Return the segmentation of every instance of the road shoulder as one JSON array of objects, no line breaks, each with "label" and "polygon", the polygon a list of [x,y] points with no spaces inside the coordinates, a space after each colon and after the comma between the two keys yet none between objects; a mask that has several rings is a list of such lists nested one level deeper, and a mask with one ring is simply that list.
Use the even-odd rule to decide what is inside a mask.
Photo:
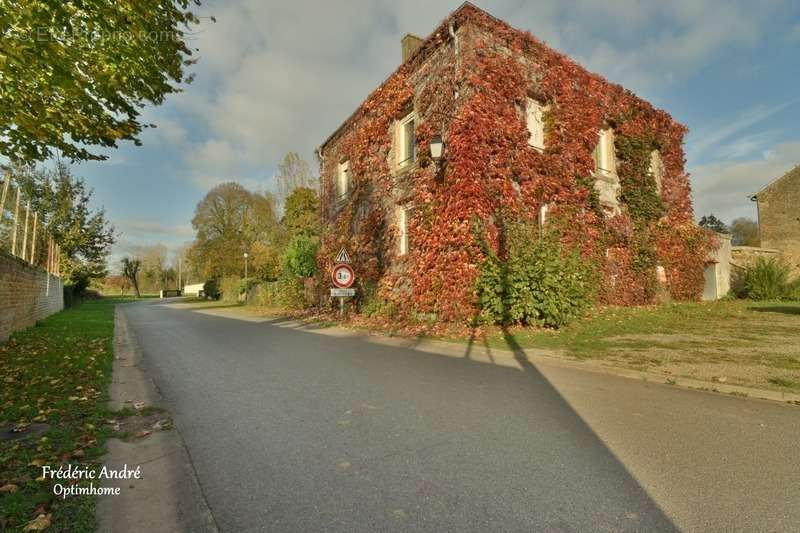
[{"label": "road shoulder", "polygon": [[359,338],[366,342],[409,349],[441,356],[464,358],[493,365],[518,367],[524,364],[542,364],[623,377],[651,383],[748,398],[800,405],[800,394],[677,376],[672,376],[637,370],[611,365],[599,360],[578,360],[561,357],[546,349],[521,348],[514,350],[495,348],[479,342],[471,343],[459,343],[439,340],[398,336],[389,336],[374,332],[329,325],[321,326],[316,323],[287,318],[278,319],[260,316],[250,316],[240,308],[193,309],[190,304],[181,309],[227,318],[252,322],[265,323],[272,326],[296,329],[312,333],[341,337]]},{"label": "road shoulder", "polygon": [[[114,471],[139,468],[141,479],[106,479],[103,487],[120,488],[119,495],[102,496],[97,499],[98,531],[121,533],[146,531],[157,532],[217,532],[217,528],[195,473],[190,456],[180,433],[174,428],[168,431],[159,431],[129,442],[118,439],[109,439],[105,466]],[[162,399],[152,381],[141,368],[141,354],[121,308],[117,307],[115,317],[113,376],[110,388],[110,407],[116,411],[135,402],[143,402],[148,406],[158,406]]]}]

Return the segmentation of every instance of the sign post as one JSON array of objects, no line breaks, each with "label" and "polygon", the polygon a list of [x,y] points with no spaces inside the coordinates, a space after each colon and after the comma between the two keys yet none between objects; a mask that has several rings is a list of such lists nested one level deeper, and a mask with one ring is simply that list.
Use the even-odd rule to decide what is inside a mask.
[{"label": "sign post", "polygon": [[344,318],[344,301],[345,297],[351,297],[355,295],[355,290],[352,286],[355,280],[355,273],[353,269],[350,265],[351,261],[350,257],[345,248],[342,248],[336,256],[334,265],[331,274],[333,283],[335,287],[331,289],[331,297],[339,297],[340,307],[340,317]]}]

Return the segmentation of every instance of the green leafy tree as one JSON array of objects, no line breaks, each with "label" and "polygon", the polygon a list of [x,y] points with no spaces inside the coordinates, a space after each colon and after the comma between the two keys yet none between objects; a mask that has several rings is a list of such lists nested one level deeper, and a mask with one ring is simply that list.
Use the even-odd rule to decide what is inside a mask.
[{"label": "green leafy tree", "polygon": [[[62,275],[74,285],[74,290],[79,293],[88,286],[91,280],[105,277],[107,257],[115,240],[114,229],[108,221],[103,209],[94,210],[91,206],[92,192],[81,178],[74,177],[66,164],[58,162],[53,170],[45,170],[24,166],[16,166],[11,169],[12,179],[21,189],[24,197],[31,199],[32,209],[40,214],[41,228],[54,237],[60,246]],[[38,249],[38,262],[43,261],[47,248],[41,245]]]},{"label": "green leafy tree", "polygon": [[729,233],[730,229],[720,220],[713,214],[708,214],[710,215],[705,215],[700,219],[699,224],[702,227],[721,233]]},{"label": "green leafy tree", "polygon": [[309,236],[315,236],[319,234],[320,223],[319,214],[319,199],[315,190],[305,187],[299,187],[294,190],[286,200],[282,222],[284,228],[290,236],[304,235]]},{"label": "green leafy tree", "polygon": [[319,247],[319,243],[317,238],[305,235],[296,235],[289,243],[284,254],[283,259],[284,270],[289,273],[297,277],[312,277],[316,271],[316,255]]},{"label": "green leafy tree", "polygon": [[274,201],[271,195],[251,192],[237,183],[229,182],[214,187],[197,205],[192,223],[196,233],[196,239],[190,253],[190,259],[198,268],[205,279],[230,275],[243,275],[244,266],[243,253],[251,252],[256,242],[271,244],[278,240],[280,230],[275,211]]},{"label": "green leafy tree", "polygon": [[0,51],[0,153],[13,161],[28,162],[42,161],[52,156],[55,148],[71,160],[98,160],[106,157],[89,151],[92,146],[116,147],[118,141],[129,140],[139,144],[137,136],[146,125],[139,121],[140,110],[147,104],[161,104],[167,94],[178,92],[180,84],[192,81],[184,69],[195,62],[187,42],[191,25],[200,22],[189,8],[200,0],[62,0],[0,0],[0,26],[3,32]]}]

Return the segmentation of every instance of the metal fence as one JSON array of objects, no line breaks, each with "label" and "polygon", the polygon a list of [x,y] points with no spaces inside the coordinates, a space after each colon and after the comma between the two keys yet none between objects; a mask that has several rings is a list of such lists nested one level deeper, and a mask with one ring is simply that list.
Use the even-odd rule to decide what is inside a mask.
[{"label": "metal fence", "polygon": [[49,227],[48,220],[32,207],[31,198],[27,197],[20,187],[13,184],[13,176],[7,171],[1,178],[0,187],[0,248],[34,266],[41,268],[51,275],[60,277],[60,245],[53,237]]}]

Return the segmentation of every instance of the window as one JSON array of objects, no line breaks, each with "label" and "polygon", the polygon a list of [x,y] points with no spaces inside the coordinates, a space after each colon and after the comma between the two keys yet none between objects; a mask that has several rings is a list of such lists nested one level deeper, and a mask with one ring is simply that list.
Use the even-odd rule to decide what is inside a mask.
[{"label": "window", "polygon": [[399,122],[398,130],[397,157],[397,166],[401,168],[412,164],[415,160],[416,155],[415,118],[413,111]]},{"label": "window", "polygon": [[660,156],[660,152],[657,150],[653,150],[651,154],[649,169],[649,173],[653,176],[655,183],[656,191],[660,196],[662,189],[662,183],[664,172],[664,166]]},{"label": "window", "polygon": [[600,203],[607,215],[611,216],[619,214],[621,210],[618,196],[620,188],[619,179],[616,172],[615,151],[613,130],[609,129],[599,131],[599,138],[594,152],[595,166],[595,182],[594,186],[598,193]]},{"label": "window", "polygon": [[400,256],[407,254],[409,246],[408,231],[408,208],[401,206],[397,208],[397,220],[399,232],[398,236],[399,238],[398,243],[399,247],[398,252]]},{"label": "window", "polygon": [[614,137],[613,130],[609,129],[600,130],[599,139],[595,149],[595,155],[594,153],[596,172],[600,175],[608,176],[616,173]]},{"label": "window", "polygon": [[343,161],[338,165],[336,186],[337,198],[344,198],[348,194],[350,186],[350,182],[349,161]]},{"label": "window", "polygon": [[531,98],[528,98],[526,108],[526,123],[529,134],[528,145],[543,151],[545,146],[544,114],[547,108]]}]

